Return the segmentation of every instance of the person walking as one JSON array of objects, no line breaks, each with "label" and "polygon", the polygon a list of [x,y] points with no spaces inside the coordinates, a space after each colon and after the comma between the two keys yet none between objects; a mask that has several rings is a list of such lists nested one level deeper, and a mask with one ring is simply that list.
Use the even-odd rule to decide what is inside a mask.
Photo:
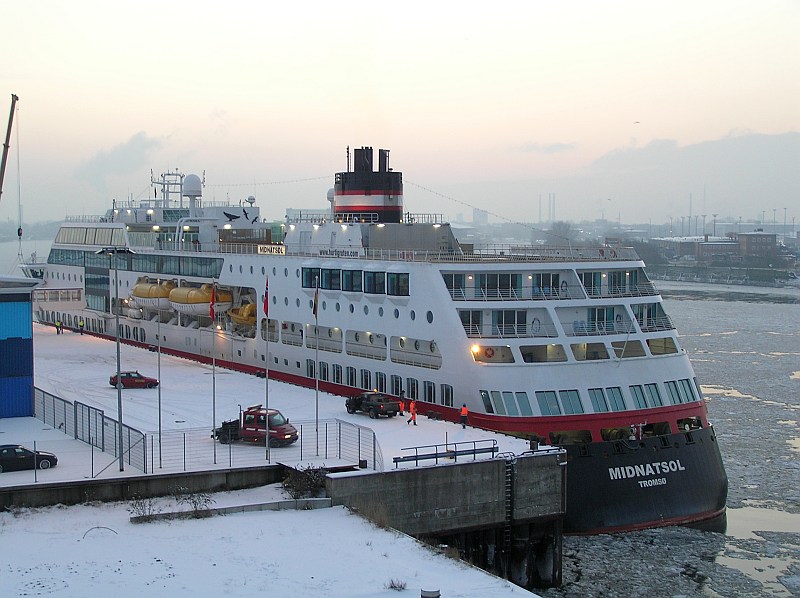
[{"label": "person walking", "polygon": [[84,322],[83,318],[81,318],[78,325],[79,327],[80,334],[83,335],[84,327]]},{"label": "person walking", "polygon": [[417,426],[416,417],[417,415],[416,400],[412,398],[411,403],[410,401],[409,408],[410,418],[407,420],[407,424],[410,424],[413,420],[413,425]]},{"label": "person walking", "polygon": [[468,409],[466,405],[467,404],[462,404],[462,406],[460,410],[460,422],[462,426],[462,429],[465,429],[467,423],[468,415]]},{"label": "person walking", "polygon": [[404,391],[401,390],[400,393],[398,400],[399,404],[399,415],[403,416],[404,415],[405,407],[405,398]]},{"label": "person walking", "polygon": [[63,326],[61,321],[60,319],[56,321],[55,326],[57,335],[62,334],[63,330]]}]

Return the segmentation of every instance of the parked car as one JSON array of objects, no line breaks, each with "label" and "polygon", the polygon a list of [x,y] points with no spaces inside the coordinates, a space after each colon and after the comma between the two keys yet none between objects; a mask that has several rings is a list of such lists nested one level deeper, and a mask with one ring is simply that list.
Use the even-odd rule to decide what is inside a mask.
[{"label": "parked car", "polygon": [[20,445],[0,445],[0,473],[5,472],[38,468],[43,470],[57,465],[57,456],[51,453],[42,451],[33,451]]},{"label": "parked car", "polygon": [[[157,379],[145,376],[136,371],[128,371],[124,372],[120,372],[121,383],[123,388],[154,388],[158,386],[159,382]],[[110,377],[109,382],[111,386],[116,387],[117,383],[117,375],[115,374]]]}]

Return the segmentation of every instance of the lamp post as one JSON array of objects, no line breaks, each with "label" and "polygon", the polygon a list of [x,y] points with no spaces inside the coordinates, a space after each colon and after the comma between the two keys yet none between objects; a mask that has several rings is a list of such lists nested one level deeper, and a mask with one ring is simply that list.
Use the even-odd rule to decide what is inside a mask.
[{"label": "lamp post", "polygon": [[316,446],[316,455],[319,456],[319,368],[319,349],[318,345],[319,341],[318,331],[319,291],[319,276],[315,277],[315,292],[313,306],[313,313],[315,320],[315,365],[314,369],[315,383],[315,424]]},{"label": "lamp post", "polygon": [[121,361],[120,357],[119,316],[119,291],[118,268],[118,254],[131,254],[136,253],[126,247],[108,247],[99,250],[94,253],[98,254],[113,255],[113,264],[115,276],[115,302],[114,306],[115,320],[116,360],[116,375],[118,428],[118,442],[119,468],[120,472],[124,471],[124,451],[123,432],[122,409],[122,395],[121,370],[120,365]]},{"label": "lamp post", "polygon": [[[160,330],[161,310],[160,303],[158,305],[157,338],[158,343],[157,374],[159,382],[158,387],[158,424],[159,446],[159,468],[162,468],[162,407],[161,384],[161,337]],[[161,285],[160,277],[157,281],[159,288]],[[158,298],[159,303],[162,299]]]}]

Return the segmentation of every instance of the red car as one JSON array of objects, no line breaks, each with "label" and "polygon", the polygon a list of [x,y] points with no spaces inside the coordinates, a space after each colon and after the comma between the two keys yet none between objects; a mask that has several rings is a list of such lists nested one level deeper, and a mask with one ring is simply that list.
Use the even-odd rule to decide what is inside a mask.
[{"label": "red car", "polygon": [[[129,371],[125,372],[120,372],[121,386],[126,389],[135,388],[154,388],[159,385],[159,381],[154,378],[144,376],[137,371]],[[115,374],[110,377],[109,382],[111,386],[116,388],[117,382],[117,375]]]}]

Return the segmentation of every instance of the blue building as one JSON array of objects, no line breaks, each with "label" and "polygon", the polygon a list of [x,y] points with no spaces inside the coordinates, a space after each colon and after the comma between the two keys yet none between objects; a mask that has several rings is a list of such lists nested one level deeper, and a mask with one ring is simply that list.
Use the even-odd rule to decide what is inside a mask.
[{"label": "blue building", "polygon": [[33,348],[32,307],[32,291],[41,281],[29,278],[0,276],[0,418],[15,417],[29,417],[34,415],[33,388],[34,357]]}]

